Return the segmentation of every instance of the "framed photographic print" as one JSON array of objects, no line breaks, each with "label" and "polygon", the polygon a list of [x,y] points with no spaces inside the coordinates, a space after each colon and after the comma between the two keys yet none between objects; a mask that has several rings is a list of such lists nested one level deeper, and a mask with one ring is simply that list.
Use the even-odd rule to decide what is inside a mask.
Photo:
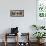
[{"label": "framed photographic print", "polygon": [[10,10],[10,16],[13,17],[24,17],[24,10]]},{"label": "framed photographic print", "polygon": [[36,24],[39,25],[46,25],[45,22],[46,24],[46,0],[37,0],[36,3],[36,11],[37,9],[36,16]]}]

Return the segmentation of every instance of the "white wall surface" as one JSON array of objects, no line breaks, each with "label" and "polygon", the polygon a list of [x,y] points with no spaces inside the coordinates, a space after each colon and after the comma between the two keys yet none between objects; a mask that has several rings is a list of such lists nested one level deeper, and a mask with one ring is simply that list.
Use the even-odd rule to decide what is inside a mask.
[{"label": "white wall surface", "polygon": [[[26,32],[24,33],[29,32],[30,34],[30,36],[32,36],[32,32],[33,32],[30,26],[33,24],[36,24],[36,0],[0,0],[0,34],[2,34],[6,32],[10,32],[9,31],[8,29],[12,27],[17,27],[15,26],[19,27],[19,32]],[[24,11],[24,17],[10,17],[10,10],[14,10],[15,9],[19,10],[20,8],[20,10],[23,9]]]}]

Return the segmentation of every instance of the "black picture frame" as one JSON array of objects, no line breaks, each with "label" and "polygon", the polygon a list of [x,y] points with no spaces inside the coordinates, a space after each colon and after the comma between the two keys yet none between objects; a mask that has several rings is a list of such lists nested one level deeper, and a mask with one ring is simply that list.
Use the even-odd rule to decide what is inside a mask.
[{"label": "black picture frame", "polygon": [[24,10],[10,10],[10,16],[13,17],[24,17]]}]

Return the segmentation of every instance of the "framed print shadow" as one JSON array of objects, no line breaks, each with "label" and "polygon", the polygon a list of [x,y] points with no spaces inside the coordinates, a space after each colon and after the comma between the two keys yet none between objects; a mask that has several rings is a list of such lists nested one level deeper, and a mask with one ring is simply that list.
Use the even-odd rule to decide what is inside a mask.
[{"label": "framed print shadow", "polygon": [[24,17],[24,10],[10,10],[10,16],[13,17]]}]

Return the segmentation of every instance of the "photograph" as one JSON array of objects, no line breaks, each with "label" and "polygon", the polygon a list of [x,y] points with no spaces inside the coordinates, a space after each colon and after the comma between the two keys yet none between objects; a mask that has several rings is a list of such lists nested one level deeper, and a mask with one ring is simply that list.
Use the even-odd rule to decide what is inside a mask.
[{"label": "photograph", "polygon": [[13,17],[24,17],[24,10],[10,10],[10,16]]}]

